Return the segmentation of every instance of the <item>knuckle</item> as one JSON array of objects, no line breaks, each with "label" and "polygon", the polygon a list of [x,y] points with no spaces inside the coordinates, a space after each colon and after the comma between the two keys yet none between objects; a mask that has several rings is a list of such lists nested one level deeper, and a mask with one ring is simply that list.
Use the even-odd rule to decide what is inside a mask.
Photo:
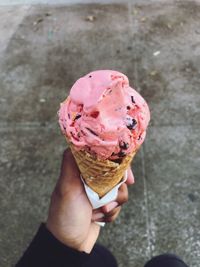
[{"label": "knuckle", "polygon": [[120,212],[121,208],[120,206],[116,208],[108,214],[105,214],[106,223],[107,222],[113,222],[118,216]]},{"label": "knuckle", "polygon": [[61,199],[65,198],[68,193],[65,187],[65,191],[61,186],[58,185],[60,184],[57,184],[53,192],[52,197],[53,201],[55,199]]},{"label": "knuckle", "polygon": [[106,217],[106,222],[110,223],[116,220],[120,212],[120,210],[118,211],[114,214],[112,216]]},{"label": "knuckle", "polygon": [[124,200],[123,198],[124,202],[124,203],[128,201],[128,193],[124,195]]},{"label": "knuckle", "polygon": [[128,193],[123,193],[120,197],[119,202],[121,205],[127,202],[128,200]]}]

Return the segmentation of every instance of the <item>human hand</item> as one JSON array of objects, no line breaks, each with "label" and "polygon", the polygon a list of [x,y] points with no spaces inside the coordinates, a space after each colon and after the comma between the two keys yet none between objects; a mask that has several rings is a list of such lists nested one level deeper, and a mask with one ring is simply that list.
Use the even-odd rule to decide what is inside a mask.
[{"label": "human hand", "polygon": [[[77,250],[90,253],[98,237],[100,229],[99,225],[96,224],[95,221],[103,221],[110,222],[117,218],[121,208],[120,205],[127,201],[128,195],[127,185],[125,183],[120,187],[118,196],[116,201],[112,202],[97,210],[93,210],[85,192],[82,182],[80,179],[80,173],[70,150],[69,149],[64,152],[61,169],[61,173],[51,198],[51,203],[48,217],[46,225],[50,232],[59,240],[64,244]],[[130,173],[130,169],[128,174],[127,184],[131,184],[134,180]],[[99,213],[101,213],[100,219],[99,217]],[[98,218],[95,218],[96,215]]]}]

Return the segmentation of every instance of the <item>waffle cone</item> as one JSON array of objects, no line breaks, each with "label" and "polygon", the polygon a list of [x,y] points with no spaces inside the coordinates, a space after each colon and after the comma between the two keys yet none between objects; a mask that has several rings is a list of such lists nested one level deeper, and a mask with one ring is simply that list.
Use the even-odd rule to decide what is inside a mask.
[{"label": "waffle cone", "polygon": [[122,159],[121,164],[110,160],[102,160],[95,158],[86,151],[78,151],[74,148],[73,144],[70,144],[70,147],[77,164],[81,173],[82,177],[87,185],[101,197],[102,197],[108,192],[116,185],[120,182],[123,177],[125,172],[129,166],[133,158],[136,153],[136,151],[129,155],[128,155]]}]

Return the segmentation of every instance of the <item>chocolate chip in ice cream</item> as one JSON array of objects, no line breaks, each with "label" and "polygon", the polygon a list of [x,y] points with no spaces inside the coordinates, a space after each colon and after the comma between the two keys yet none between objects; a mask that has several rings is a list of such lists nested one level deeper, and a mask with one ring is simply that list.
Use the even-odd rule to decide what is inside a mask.
[{"label": "chocolate chip in ice cream", "polygon": [[135,105],[135,101],[133,96],[131,96],[131,100],[133,104],[134,103]]},{"label": "chocolate chip in ice cream", "polygon": [[98,134],[94,132],[94,131],[89,128],[86,127],[87,130],[91,133],[96,136],[98,136]]},{"label": "chocolate chip in ice cream", "polygon": [[119,146],[120,148],[125,150],[129,148],[129,144],[123,141],[122,140],[119,144]]},{"label": "chocolate chip in ice cream", "polygon": [[127,154],[125,152],[121,151],[118,153],[118,157],[123,157]]},{"label": "chocolate chip in ice cream", "polygon": [[80,118],[82,116],[80,114],[76,115],[76,116],[74,120],[76,120]]},{"label": "chocolate chip in ice cream", "polygon": [[137,125],[137,121],[134,119],[130,117],[127,117],[126,120],[126,125],[129,130],[133,130],[136,126]]}]

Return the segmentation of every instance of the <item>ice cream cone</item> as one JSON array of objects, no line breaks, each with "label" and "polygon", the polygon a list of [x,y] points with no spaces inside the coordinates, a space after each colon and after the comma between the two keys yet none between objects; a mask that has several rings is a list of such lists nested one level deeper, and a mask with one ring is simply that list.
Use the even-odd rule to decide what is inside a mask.
[{"label": "ice cream cone", "polygon": [[70,146],[83,178],[86,184],[102,198],[107,193],[121,181],[134,156],[145,139],[146,131],[150,118],[150,113],[147,103],[139,93],[130,87],[127,76],[119,72],[111,70],[99,70],[90,73],[78,79],[72,87],[69,96],[65,101],[61,103],[58,114],[60,127]]},{"label": "ice cream cone", "polygon": [[122,180],[125,172],[128,168],[136,152],[126,156],[121,160],[121,164],[110,160],[102,160],[95,158],[87,152],[83,150],[78,151],[74,148],[73,144],[70,144],[70,147],[77,164],[81,173],[82,177],[87,185],[94,191],[98,194],[100,198],[104,196],[107,193]]}]

